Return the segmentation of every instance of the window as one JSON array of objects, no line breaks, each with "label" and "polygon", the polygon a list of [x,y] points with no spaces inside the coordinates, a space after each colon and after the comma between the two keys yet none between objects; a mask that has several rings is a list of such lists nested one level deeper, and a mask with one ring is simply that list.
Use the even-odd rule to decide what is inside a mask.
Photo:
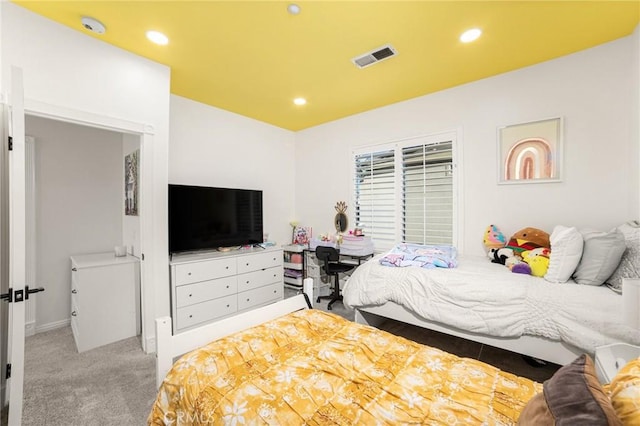
[{"label": "window", "polygon": [[356,226],[363,229],[365,235],[371,236],[374,240],[377,252],[387,251],[400,241],[423,244],[454,244],[455,233],[454,224],[456,210],[455,199],[454,151],[455,133],[414,139],[390,146],[367,148],[354,154],[354,198]]}]

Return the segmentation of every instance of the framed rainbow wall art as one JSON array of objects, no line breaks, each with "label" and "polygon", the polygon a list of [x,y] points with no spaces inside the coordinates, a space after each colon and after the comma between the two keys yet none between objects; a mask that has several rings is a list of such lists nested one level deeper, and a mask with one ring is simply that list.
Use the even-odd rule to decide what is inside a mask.
[{"label": "framed rainbow wall art", "polygon": [[498,184],[560,182],[562,169],[562,117],[553,118],[506,126],[498,128],[497,136],[498,144],[497,148],[499,165],[498,172]]}]

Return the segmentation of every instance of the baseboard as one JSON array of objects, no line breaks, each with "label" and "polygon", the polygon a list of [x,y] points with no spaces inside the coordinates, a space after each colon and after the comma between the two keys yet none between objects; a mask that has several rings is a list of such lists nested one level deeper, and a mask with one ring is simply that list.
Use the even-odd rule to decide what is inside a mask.
[{"label": "baseboard", "polygon": [[146,343],[143,349],[144,350],[146,354],[151,354],[156,352],[156,340],[154,335],[153,337],[149,337],[146,339]]},{"label": "baseboard", "polygon": [[71,321],[70,319],[66,319],[59,321],[53,322],[39,326],[35,326],[35,334],[44,332],[48,331],[65,327],[70,325]]},{"label": "baseboard", "polygon": [[36,335],[36,330],[35,321],[33,321],[25,324],[25,336],[33,336],[35,333]]}]

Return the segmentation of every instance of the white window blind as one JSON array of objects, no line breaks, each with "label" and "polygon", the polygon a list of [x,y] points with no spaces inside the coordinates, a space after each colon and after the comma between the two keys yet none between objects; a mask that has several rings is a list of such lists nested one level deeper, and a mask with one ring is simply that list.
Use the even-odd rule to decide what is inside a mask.
[{"label": "white window blind", "polygon": [[355,156],[355,211],[356,227],[362,228],[365,234],[372,237],[377,251],[389,250],[396,242],[395,227],[396,220],[395,191],[395,160],[394,149],[360,154]]},{"label": "white window blind", "polygon": [[355,216],[356,226],[362,228],[365,234],[371,236],[374,241],[377,253],[387,251],[400,242],[408,242],[421,244],[455,244],[455,219],[456,211],[455,198],[454,153],[455,139],[452,134],[443,134],[430,137],[418,138],[391,145],[363,150],[354,154],[354,164],[355,176],[354,180]]},{"label": "white window blind", "polygon": [[452,142],[442,142],[440,143],[406,147],[402,148],[402,202],[403,206],[402,215],[402,241],[421,244],[452,244],[453,236],[453,173]]}]

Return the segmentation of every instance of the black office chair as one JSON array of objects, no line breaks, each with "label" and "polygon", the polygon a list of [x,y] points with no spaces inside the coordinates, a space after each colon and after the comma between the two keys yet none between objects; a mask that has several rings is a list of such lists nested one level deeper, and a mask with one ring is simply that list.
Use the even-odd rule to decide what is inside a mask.
[{"label": "black office chair", "polygon": [[331,299],[326,309],[331,310],[333,304],[337,301],[342,301],[343,298],[340,292],[339,278],[339,274],[346,272],[354,268],[356,266],[339,262],[339,251],[332,247],[318,246],[315,253],[317,258],[323,263],[322,268],[328,276],[334,275],[335,281],[333,289],[333,294],[328,296],[319,296],[317,299],[318,304],[321,299]]}]

